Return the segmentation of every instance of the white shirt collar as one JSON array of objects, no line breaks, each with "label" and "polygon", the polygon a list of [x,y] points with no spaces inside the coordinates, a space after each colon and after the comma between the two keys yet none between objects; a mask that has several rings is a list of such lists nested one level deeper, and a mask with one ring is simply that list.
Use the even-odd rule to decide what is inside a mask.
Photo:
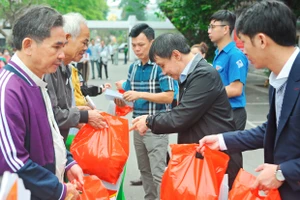
[{"label": "white shirt collar", "polygon": [[283,67],[277,77],[272,71],[269,78],[270,82],[271,85],[276,89],[280,88],[287,80],[294,62],[296,58],[300,51],[298,47],[295,47],[295,50]]},{"label": "white shirt collar", "polygon": [[47,84],[46,82],[45,82],[41,79],[28,68],[21,60],[17,55],[17,53],[15,53],[11,59],[14,63],[15,63],[30,77],[36,84],[37,85],[42,88],[46,88]]}]

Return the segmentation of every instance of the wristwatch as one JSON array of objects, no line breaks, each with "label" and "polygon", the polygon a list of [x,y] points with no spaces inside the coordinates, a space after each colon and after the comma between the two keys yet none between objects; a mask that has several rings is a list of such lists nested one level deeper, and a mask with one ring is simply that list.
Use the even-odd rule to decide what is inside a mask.
[{"label": "wristwatch", "polygon": [[281,168],[280,170],[280,166],[279,164],[275,172],[275,176],[277,180],[282,182],[285,181],[285,178],[283,174]]},{"label": "wristwatch", "polygon": [[148,115],[145,122],[147,127],[150,128],[150,126],[152,119],[152,115]]}]

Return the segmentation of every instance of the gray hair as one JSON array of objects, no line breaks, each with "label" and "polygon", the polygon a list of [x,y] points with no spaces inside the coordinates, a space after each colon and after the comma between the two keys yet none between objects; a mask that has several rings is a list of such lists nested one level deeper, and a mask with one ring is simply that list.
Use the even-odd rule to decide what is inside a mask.
[{"label": "gray hair", "polygon": [[62,27],[64,22],[61,14],[55,10],[47,6],[41,5],[35,5],[28,8],[24,10],[22,10],[22,14],[18,17],[14,23],[12,31],[13,41],[14,47],[18,50],[22,50],[22,44],[23,40],[27,37],[31,38],[37,42],[42,42],[46,38],[50,37],[51,33],[51,29],[55,27]]},{"label": "gray hair", "polygon": [[149,52],[149,57],[152,62],[155,62],[155,57],[158,56],[162,58],[165,58],[170,59],[174,50],[178,50],[180,53],[185,54],[189,54],[190,52],[190,48],[184,36],[180,34],[170,33],[165,33],[156,38],[152,44],[150,49]]},{"label": "gray hair", "polygon": [[65,23],[63,27],[64,31],[69,34],[75,39],[80,35],[81,27],[79,27],[83,24],[87,25],[87,21],[86,20],[82,15],[78,13],[72,13],[74,12],[63,15],[63,16]]}]

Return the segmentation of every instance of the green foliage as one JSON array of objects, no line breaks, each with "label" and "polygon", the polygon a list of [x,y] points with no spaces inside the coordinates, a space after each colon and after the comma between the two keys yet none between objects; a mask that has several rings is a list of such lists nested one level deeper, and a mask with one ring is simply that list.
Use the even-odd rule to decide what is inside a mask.
[{"label": "green foliage", "polygon": [[123,8],[122,15],[122,20],[127,20],[130,15],[135,15],[138,21],[139,20],[145,20],[146,18],[145,9],[147,5],[149,2],[149,0],[122,0],[119,6],[121,8]]},{"label": "green foliage", "polygon": [[212,14],[218,10],[223,6],[223,9],[233,9],[231,1],[225,0],[213,0],[215,1],[207,0],[201,0],[196,1],[192,0],[163,0],[159,5],[160,8],[165,15],[174,25],[187,39],[190,45],[192,45],[204,41],[210,46],[210,50],[208,54],[208,61],[214,56],[213,51],[213,47],[208,37],[207,31],[207,27],[209,23],[209,20]]},{"label": "green foliage", "polygon": [[108,7],[105,0],[71,0],[73,1],[67,0],[43,0],[43,1],[63,14],[65,14],[71,12],[78,12],[82,14],[87,20],[105,20],[108,12]]},{"label": "green foliage", "polygon": [[[240,8],[241,5],[246,5],[257,0],[192,0],[162,0],[159,6],[163,13],[186,38],[191,46],[192,45],[204,41],[209,45],[208,60],[211,61],[214,56],[214,52],[215,48],[211,42],[208,37],[207,28],[208,23],[209,25],[211,15],[215,12],[221,9],[235,10],[235,8]],[[300,16],[300,0],[282,0],[291,8],[292,8],[296,16]]]},{"label": "green foliage", "polygon": [[21,0],[17,1],[9,0],[0,0],[0,18],[10,23],[12,23],[20,9],[27,7],[34,4],[45,4],[50,6],[54,8],[63,14],[71,12],[78,12],[82,14],[87,20],[105,20],[106,16],[108,12],[108,7],[105,0],[71,0],[73,1],[67,0]]}]

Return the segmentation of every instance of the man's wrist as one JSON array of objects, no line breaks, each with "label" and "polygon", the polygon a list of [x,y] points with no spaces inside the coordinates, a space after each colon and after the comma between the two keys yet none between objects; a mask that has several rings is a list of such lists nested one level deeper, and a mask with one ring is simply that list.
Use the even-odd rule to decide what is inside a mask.
[{"label": "man's wrist", "polygon": [[227,147],[224,140],[223,134],[218,134],[217,137],[218,135],[219,146],[221,151],[223,151],[227,150]]},{"label": "man's wrist", "polygon": [[138,92],[138,99],[142,99],[144,96],[143,97],[144,92]]},{"label": "man's wrist", "polygon": [[147,127],[151,129],[153,118],[153,116],[152,115],[148,115],[145,122]]},{"label": "man's wrist", "polygon": [[278,165],[276,169],[274,174],[275,174],[276,179],[281,182],[285,181],[285,178],[281,169],[280,165]]}]

